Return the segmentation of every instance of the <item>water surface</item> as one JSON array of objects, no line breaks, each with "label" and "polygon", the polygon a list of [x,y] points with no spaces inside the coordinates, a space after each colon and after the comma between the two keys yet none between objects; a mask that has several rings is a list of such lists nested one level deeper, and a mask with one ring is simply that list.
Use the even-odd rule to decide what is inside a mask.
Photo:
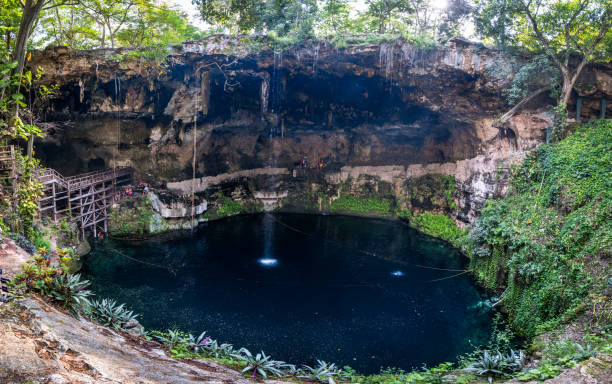
[{"label": "water surface", "polygon": [[363,373],[376,373],[382,367],[392,366],[407,369],[454,360],[457,355],[472,350],[471,344],[485,342],[491,323],[491,315],[477,306],[485,298],[467,273],[449,279],[458,272],[438,269],[463,270],[467,263],[456,251],[439,241],[420,234],[398,222],[351,217],[286,214],[263,214],[228,218],[207,224],[193,236],[137,242],[107,240],[97,244],[85,262],[82,272],[92,283],[93,290],[101,296],[116,298],[144,316],[139,320],[148,329],[166,329],[175,327],[196,334],[205,329],[213,338],[255,351],[263,350],[274,358],[298,364],[311,364],[318,359],[349,365]]}]

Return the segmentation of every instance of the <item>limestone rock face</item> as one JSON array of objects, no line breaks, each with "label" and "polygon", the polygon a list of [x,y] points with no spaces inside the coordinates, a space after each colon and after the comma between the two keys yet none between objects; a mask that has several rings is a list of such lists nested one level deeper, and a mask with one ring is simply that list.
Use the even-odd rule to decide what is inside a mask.
[{"label": "limestone rock face", "polygon": [[[160,214],[164,218],[178,218],[189,217],[191,214],[191,206],[180,201],[173,200],[168,203],[163,202],[155,193],[149,193],[148,196],[152,209]],[[203,201],[193,207],[194,215],[199,215],[205,212],[207,208],[207,202]]]},{"label": "limestone rock face", "polygon": [[[208,199],[212,188],[239,180],[253,180],[279,171],[278,179],[284,179],[305,164],[307,169],[318,168],[323,180],[345,180],[343,174],[375,174],[398,183],[432,172],[454,176],[459,182],[457,220],[471,222],[484,199],[504,192],[510,165],[522,159],[525,153],[544,141],[551,119],[546,113],[552,102],[545,94],[520,111],[502,130],[492,127],[493,117],[509,109],[502,91],[510,85],[517,63],[501,53],[457,38],[433,50],[419,49],[402,41],[379,44],[350,44],[339,49],[328,43],[309,43],[279,51],[266,39],[245,43],[250,38],[215,35],[197,42],[186,42],[168,56],[164,66],[146,60],[116,59],[131,49],[75,51],[64,48],[50,48],[34,56],[30,65],[44,68],[43,84],[57,83],[61,90],[47,112],[48,121],[65,123],[63,129],[52,129],[36,148],[44,163],[68,175],[116,165],[133,166],[137,177],[180,196],[191,193],[193,150],[195,144],[196,192]],[[588,67],[578,87],[583,98],[583,119],[599,116],[600,98],[612,96],[610,67]],[[309,177],[299,186],[288,186],[288,190],[304,190],[321,181]],[[170,210],[160,216],[174,215]]]},{"label": "limestone rock face", "polygon": [[27,382],[40,383],[92,383],[141,384],[198,383],[231,383],[242,384],[253,383],[238,372],[209,361],[184,359],[180,360],[169,358],[158,343],[124,333],[116,332],[83,319],[79,320],[48,305],[39,299],[27,298],[20,305],[0,306],[0,348],[2,352],[0,360],[0,382],[7,384],[19,384]]}]

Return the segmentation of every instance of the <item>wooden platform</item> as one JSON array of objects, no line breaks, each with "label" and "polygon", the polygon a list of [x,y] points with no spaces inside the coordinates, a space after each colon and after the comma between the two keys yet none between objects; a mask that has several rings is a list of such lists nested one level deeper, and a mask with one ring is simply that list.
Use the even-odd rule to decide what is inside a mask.
[{"label": "wooden platform", "polygon": [[[133,169],[126,167],[118,167],[113,169],[109,169],[81,174],[75,176],[65,177],[52,168],[41,169],[35,170],[34,174],[42,185],[44,194],[39,200],[39,215],[51,217],[56,223],[64,218],[69,222],[76,222],[84,238],[86,230],[92,230],[93,234],[97,235],[99,224],[106,233],[107,228],[108,210],[119,187],[130,183],[133,176]],[[12,194],[11,202],[16,203],[16,191],[13,187],[17,184],[18,172],[17,162],[14,146],[0,146],[0,182],[2,194]]]},{"label": "wooden platform", "polygon": [[87,173],[69,177],[64,177],[52,168],[41,170],[38,176],[39,180],[44,186],[44,196],[39,199],[40,212],[41,216],[49,216],[56,222],[65,218],[71,222],[77,222],[84,237],[86,229],[91,229],[96,237],[99,224],[107,232],[108,209],[119,187],[130,183],[133,176],[133,169],[126,167],[117,168]]}]

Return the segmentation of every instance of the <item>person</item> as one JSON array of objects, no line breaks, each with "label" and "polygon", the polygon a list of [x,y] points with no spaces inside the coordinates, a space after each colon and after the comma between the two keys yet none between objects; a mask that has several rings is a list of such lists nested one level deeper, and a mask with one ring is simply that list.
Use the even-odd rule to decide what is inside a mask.
[{"label": "person", "polygon": [[143,193],[146,195],[148,193],[149,189],[148,185],[146,184],[144,184]]},{"label": "person", "polygon": [[103,232],[98,232],[97,236],[99,239],[103,239],[104,237],[104,236]]}]

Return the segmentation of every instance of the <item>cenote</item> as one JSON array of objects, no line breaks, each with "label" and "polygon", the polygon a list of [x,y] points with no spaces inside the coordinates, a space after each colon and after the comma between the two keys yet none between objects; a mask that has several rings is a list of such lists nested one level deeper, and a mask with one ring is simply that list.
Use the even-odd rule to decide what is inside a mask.
[{"label": "cenote", "polygon": [[375,373],[388,366],[406,369],[453,360],[487,339],[491,324],[491,313],[478,304],[487,299],[467,274],[456,275],[466,267],[466,262],[459,253],[438,240],[422,235],[399,222],[352,217],[287,214],[262,214],[227,218],[206,224],[194,235],[168,239],[155,239],[141,242],[110,240],[99,242],[85,261],[82,272],[99,296],[117,299],[142,315],[140,321],[148,329],[178,329],[197,334],[204,330],[215,339],[254,351],[263,350],[274,358],[297,364],[311,364],[319,359],[353,367],[362,373]]}]

